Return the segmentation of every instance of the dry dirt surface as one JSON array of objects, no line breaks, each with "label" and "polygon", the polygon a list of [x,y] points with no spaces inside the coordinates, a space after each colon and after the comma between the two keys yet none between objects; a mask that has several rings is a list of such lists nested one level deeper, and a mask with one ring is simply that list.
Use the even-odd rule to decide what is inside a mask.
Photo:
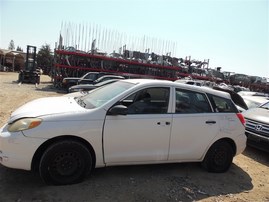
[{"label": "dry dirt surface", "polygon": [[[210,201],[214,202],[227,201],[237,202],[248,201],[269,201],[269,154],[252,148],[247,148],[244,153],[234,158],[233,164],[227,173],[219,174],[208,173],[202,169],[198,163],[165,164],[161,165],[133,166],[112,167],[96,169],[85,181],[79,184],[66,186],[48,186],[43,183],[37,173],[7,168],[0,165],[0,202],[13,201],[18,202],[31,201],[35,202],[66,201],[74,202],[87,201],[136,201],[140,202],[169,201]],[[23,84],[19,87],[16,81],[19,74],[13,73],[0,72],[0,95],[1,115],[0,123],[1,127],[8,120],[10,113],[23,104],[31,100],[42,97],[57,96],[62,96],[63,94],[56,91],[53,87],[48,76],[42,75],[40,84],[37,88],[32,84]]]}]

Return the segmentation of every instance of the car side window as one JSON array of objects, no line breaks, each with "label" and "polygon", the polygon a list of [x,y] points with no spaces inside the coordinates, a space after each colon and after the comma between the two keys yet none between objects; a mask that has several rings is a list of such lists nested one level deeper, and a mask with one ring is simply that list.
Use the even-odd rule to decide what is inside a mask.
[{"label": "car side window", "polygon": [[236,107],[230,99],[225,99],[227,98],[220,97],[213,95],[209,95],[209,97],[213,105],[214,110],[217,112],[233,112],[237,113],[238,111]]},{"label": "car side window", "polygon": [[94,74],[90,74],[86,75],[84,79],[88,79],[95,80],[95,76],[97,75]]},{"label": "car side window", "polygon": [[128,107],[128,114],[162,114],[167,113],[168,107],[169,102],[170,88],[160,87],[156,87],[154,88],[150,88],[144,89],[133,94],[129,96],[120,103]]},{"label": "car side window", "polygon": [[212,110],[209,103],[207,98],[205,94],[197,92],[186,90],[180,89],[176,89],[176,106],[175,113],[207,113],[212,112]]}]

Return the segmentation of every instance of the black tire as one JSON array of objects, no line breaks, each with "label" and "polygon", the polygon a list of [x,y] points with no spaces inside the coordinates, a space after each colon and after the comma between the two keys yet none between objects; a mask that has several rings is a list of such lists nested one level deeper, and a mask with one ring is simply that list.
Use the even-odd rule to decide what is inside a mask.
[{"label": "black tire", "polygon": [[209,172],[219,173],[226,172],[230,167],[232,163],[234,154],[233,150],[231,146],[228,142],[224,141],[220,141],[213,144],[208,151],[202,163],[202,166]]},{"label": "black tire", "polygon": [[44,182],[48,184],[59,185],[74,184],[80,182],[91,172],[92,166],[92,156],[89,150],[82,144],[76,141],[70,140],[64,140],[66,141],[56,142],[46,149],[41,158],[39,166],[39,171],[40,175]]},{"label": "black tire", "polygon": [[66,88],[66,92],[69,93],[69,88],[73,86],[75,84],[71,85],[73,84],[67,84]]}]

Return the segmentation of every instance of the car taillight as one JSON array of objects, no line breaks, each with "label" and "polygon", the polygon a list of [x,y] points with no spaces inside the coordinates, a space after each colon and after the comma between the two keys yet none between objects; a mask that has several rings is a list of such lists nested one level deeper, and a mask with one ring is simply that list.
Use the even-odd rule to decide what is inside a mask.
[{"label": "car taillight", "polygon": [[245,126],[246,122],[244,117],[241,113],[237,113],[237,116],[243,125]]}]

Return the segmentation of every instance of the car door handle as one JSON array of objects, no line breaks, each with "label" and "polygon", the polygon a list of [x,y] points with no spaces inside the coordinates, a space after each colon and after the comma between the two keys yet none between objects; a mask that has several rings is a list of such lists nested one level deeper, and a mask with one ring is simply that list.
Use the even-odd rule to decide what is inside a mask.
[{"label": "car door handle", "polygon": [[[165,122],[165,125],[170,125],[170,122]],[[162,122],[157,122],[157,125],[164,125],[160,123]]]},{"label": "car door handle", "polygon": [[209,124],[216,124],[216,121],[207,121],[204,123]]}]

